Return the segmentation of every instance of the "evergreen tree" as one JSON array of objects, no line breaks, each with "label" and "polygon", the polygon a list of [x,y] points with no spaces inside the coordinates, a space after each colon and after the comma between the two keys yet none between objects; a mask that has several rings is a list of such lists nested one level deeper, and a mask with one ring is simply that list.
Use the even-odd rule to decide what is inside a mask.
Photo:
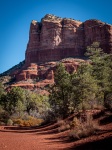
[{"label": "evergreen tree", "polygon": [[3,111],[2,101],[5,93],[3,84],[0,82],[0,115],[4,110]]},{"label": "evergreen tree", "polygon": [[57,66],[57,67],[54,78],[55,84],[51,87],[50,96],[50,103],[53,110],[57,116],[61,116],[63,117],[67,116],[70,112],[70,102],[71,98],[70,100],[71,93],[70,95],[71,91],[70,80],[70,75],[65,69],[64,65],[61,63],[60,62]]},{"label": "evergreen tree", "polygon": [[0,82],[0,100],[2,96],[4,93],[5,93],[3,84]]},{"label": "evergreen tree", "polygon": [[108,93],[112,92],[112,79],[111,75],[112,71],[112,55],[102,52],[104,51],[98,46],[101,45],[97,42],[94,42],[92,45],[87,47],[86,57],[87,56],[89,56],[90,61],[91,59],[92,69],[92,75],[97,82],[97,83],[99,87],[99,92],[98,90],[99,95],[103,95],[101,96],[103,101],[104,102],[106,97],[108,94]]},{"label": "evergreen tree", "polygon": [[82,65],[81,63],[77,71],[77,72],[72,81],[73,87],[74,94],[75,98],[74,96],[74,101],[77,105],[78,107],[81,103],[81,107],[82,109],[87,107],[88,105],[90,109],[90,105],[92,108],[92,106],[95,101],[96,96],[98,88],[96,80],[92,77],[91,72],[91,65],[86,63],[82,63]]},{"label": "evergreen tree", "polygon": [[49,109],[48,97],[46,96],[39,95],[36,93],[32,92],[28,90],[25,90],[26,104],[25,102],[26,110],[30,115],[30,112],[34,112],[33,111],[38,113],[41,114],[42,114],[48,110],[46,109]]},{"label": "evergreen tree", "polygon": [[[22,88],[18,87],[13,87],[9,92],[8,90],[6,97],[5,95],[3,102],[2,100],[2,105],[3,105],[5,110],[8,112],[9,112],[10,115],[18,111],[18,110],[21,111],[23,110],[23,106],[25,111],[25,97],[24,90]],[[21,106],[21,108],[19,107]],[[21,105],[20,104],[21,102]]]}]

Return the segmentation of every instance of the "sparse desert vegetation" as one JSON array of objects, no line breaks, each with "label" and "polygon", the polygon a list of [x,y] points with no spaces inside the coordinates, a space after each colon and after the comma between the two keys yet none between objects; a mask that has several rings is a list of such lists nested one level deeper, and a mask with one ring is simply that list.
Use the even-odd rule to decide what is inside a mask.
[{"label": "sparse desert vegetation", "polygon": [[[82,147],[79,149],[83,149],[83,145],[85,143],[89,143],[99,141],[99,143],[107,138],[108,140],[112,139],[112,75],[112,55],[104,53],[100,47],[99,49],[99,43],[95,41],[92,45],[87,48],[86,56],[88,57],[88,61],[84,62],[81,62],[76,72],[71,73],[67,72],[65,67],[62,63],[58,63],[56,69],[54,76],[54,83],[47,88],[49,92],[49,96],[40,95],[33,91],[26,90],[19,87],[14,87],[7,91],[2,83],[0,85],[0,124],[5,129],[1,129],[1,133],[5,132],[9,133],[14,131],[18,133],[23,131],[27,133],[30,132],[34,132],[39,135],[42,141],[42,137],[45,142],[52,141],[54,137],[54,139],[59,140],[60,144],[63,149],[70,148],[78,149],[78,144]],[[66,146],[60,142],[63,140],[66,144]],[[56,144],[56,149],[59,150],[58,144]],[[51,145],[50,149],[55,148]],[[95,149],[97,150],[97,145]],[[69,142],[72,141],[72,144]],[[48,139],[46,139],[48,135]]]}]

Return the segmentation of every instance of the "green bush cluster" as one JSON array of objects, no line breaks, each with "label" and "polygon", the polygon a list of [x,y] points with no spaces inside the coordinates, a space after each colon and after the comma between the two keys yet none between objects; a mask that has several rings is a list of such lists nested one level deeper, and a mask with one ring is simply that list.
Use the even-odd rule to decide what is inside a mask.
[{"label": "green bush cluster", "polygon": [[55,82],[54,85],[51,86],[50,91],[50,97],[49,99],[50,105],[55,116],[57,117],[61,116],[63,118],[67,117],[69,115],[75,111],[79,111],[81,109],[85,110],[86,109],[92,109],[100,107],[105,106],[109,108],[112,107],[112,54],[108,54],[103,52],[103,50],[99,47],[99,43],[95,41],[92,45],[87,47],[86,56],[89,59],[84,62],[80,62],[78,68],[76,72],[72,72],[71,74],[67,72],[65,66],[61,63],[57,64],[57,68],[56,69],[54,78]]},{"label": "green bush cluster", "polygon": [[[24,122],[19,123],[27,126],[30,125],[38,124],[39,123],[39,119],[37,118],[44,118],[45,120],[45,113],[46,115],[49,109],[48,97],[46,96],[38,95],[37,93],[26,90],[19,87],[14,87],[9,91],[7,92],[6,93],[2,84],[0,84],[0,120],[1,124],[4,123],[7,125],[13,125],[15,123],[13,119],[18,119],[18,118]],[[31,118],[26,120],[24,120],[30,116],[34,118],[33,119]],[[25,113],[27,117],[23,119],[21,118],[25,117]],[[11,121],[12,119],[12,123]],[[34,121],[34,124],[33,123]]]},{"label": "green bush cluster", "polygon": [[[54,84],[49,87],[49,94],[50,92],[49,98],[45,96],[42,96],[28,90],[25,90],[19,87],[14,87],[9,91],[5,92],[3,85],[0,82],[0,121],[1,123],[12,124],[11,120],[7,120],[13,118],[17,119],[19,118],[21,120],[20,123],[21,124],[31,125],[32,119],[29,121],[22,119],[25,113],[35,118],[42,118],[50,120],[59,117],[64,118],[73,113],[76,111],[98,108],[104,107],[112,108],[112,54],[108,54],[104,53],[100,47],[98,42],[94,42],[92,45],[87,47],[86,56],[88,59],[84,60],[86,61],[79,62],[79,66],[76,71],[71,73],[67,72],[65,67],[62,63],[58,63],[56,67],[56,70],[54,76]],[[22,123],[25,122],[23,120],[27,123]]]}]

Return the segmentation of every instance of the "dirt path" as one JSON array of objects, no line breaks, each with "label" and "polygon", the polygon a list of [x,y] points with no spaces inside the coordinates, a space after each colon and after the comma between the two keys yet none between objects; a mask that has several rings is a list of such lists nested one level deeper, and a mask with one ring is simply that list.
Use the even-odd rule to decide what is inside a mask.
[{"label": "dirt path", "polygon": [[[43,129],[35,130],[36,129],[28,130],[6,130],[2,129],[0,132],[0,150],[61,150],[67,148],[67,145],[60,139],[55,137],[59,137],[59,134],[61,133],[53,134],[49,133],[49,131],[42,131],[46,129],[44,127]],[[51,130],[50,131],[51,133]]]},{"label": "dirt path", "polygon": [[[23,130],[7,130],[1,129],[0,132],[0,150],[68,150],[72,149],[77,150],[87,150],[88,145],[89,146],[88,150],[97,150],[99,150],[95,148],[93,149],[90,148],[96,145],[98,149],[98,143],[99,145],[99,149],[101,146],[103,147],[100,149],[104,150],[111,150],[106,146],[107,144],[112,145],[112,132],[107,133],[95,136],[96,135],[86,138],[76,141],[73,142],[67,141],[67,137],[66,136],[68,131],[60,133],[53,133],[56,129],[42,128],[42,129]],[[108,143],[105,145],[103,145],[104,143],[105,138],[105,137],[109,138],[109,143]],[[100,141],[100,142],[97,141],[101,140]],[[83,144],[83,148],[82,146]],[[107,140],[105,141],[106,142]],[[104,147],[105,146],[107,147]]]},{"label": "dirt path", "polygon": [[[102,124],[100,127],[100,131],[99,131],[95,134],[89,137],[80,139],[81,140],[71,141],[68,137],[68,133],[69,131],[60,132],[59,134],[58,130],[58,125],[57,123],[53,124],[50,124],[46,126],[34,128],[29,128],[31,129],[26,128],[26,129],[15,127],[0,127],[0,150],[106,150],[111,150],[112,146],[112,116],[105,118],[102,120]],[[101,119],[102,119],[102,115],[100,118]],[[97,118],[98,121],[100,119],[98,118]],[[108,146],[109,144],[109,148]]]}]

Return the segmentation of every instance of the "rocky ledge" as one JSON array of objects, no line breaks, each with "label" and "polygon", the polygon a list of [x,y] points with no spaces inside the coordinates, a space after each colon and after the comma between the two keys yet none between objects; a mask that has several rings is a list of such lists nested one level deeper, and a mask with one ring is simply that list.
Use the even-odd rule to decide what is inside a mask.
[{"label": "rocky ledge", "polygon": [[66,69],[69,73],[72,73],[76,71],[78,66],[80,62],[84,62],[87,60],[72,58],[65,58],[67,59],[63,59],[57,62],[57,61],[52,62],[48,62],[39,64],[31,63],[30,66],[27,67],[23,69],[23,68],[18,72],[20,73],[15,74],[16,80],[16,82],[12,84],[9,88],[12,87],[17,86],[28,89],[35,91],[40,94],[48,94],[48,93],[47,89],[49,85],[54,83],[54,74],[56,67],[57,63],[61,62],[62,63],[65,65]]}]

